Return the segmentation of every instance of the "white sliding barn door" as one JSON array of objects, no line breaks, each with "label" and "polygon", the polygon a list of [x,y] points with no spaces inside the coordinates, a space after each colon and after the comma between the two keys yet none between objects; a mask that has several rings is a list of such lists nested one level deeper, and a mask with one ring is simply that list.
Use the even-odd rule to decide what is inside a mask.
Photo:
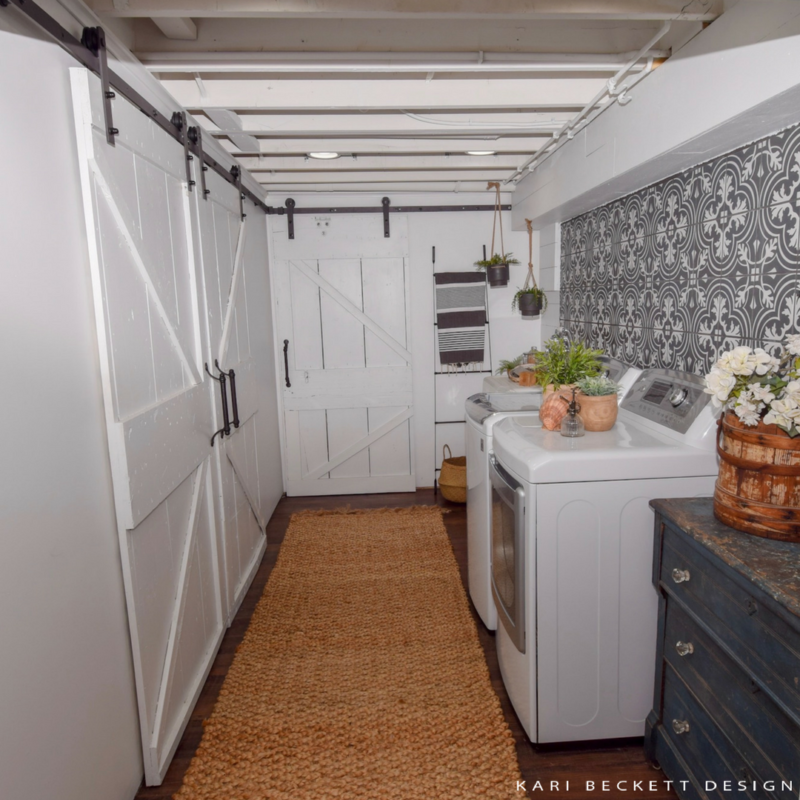
[{"label": "white sliding barn door", "polygon": [[286,459],[287,493],[293,496],[415,491],[412,431],[412,377],[409,328],[408,253],[406,217],[391,216],[391,238],[384,238],[381,214],[361,215],[334,215],[325,219],[303,214],[295,217],[295,240],[288,240],[285,218],[273,218],[273,246],[278,287],[278,343],[288,340],[288,376],[291,387],[283,386]]},{"label": "white sliding barn door", "polygon": [[198,300],[198,275],[192,241],[191,202],[185,187],[184,153],[181,147],[123,99],[115,100],[116,147],[105,142],[99,80],[82,70],[72,70],[73,89],[113,484],[136,681],[146,778],[152,785],[161,781],[218,649],[225,627],[212,483],[213,464],[210,437],[215,427],[208,393],[214,390],[202,367],[202,323]]},{"label": "white sliding barn door", "polygon": [[[247,201],[245,221],[240,219],[238,191],[210,171],[205,177],[210,191],[207,201],[197,201],[197,226],[200,243],[209,344],[205,361],[216,377],[215,360],[225,372],[234,371],[239,421],[239,428],[231,426],[231,436],[216,439],[214,458],[215,479],[219,494],[223,546],[226,608],[230,619],[238,607],[254,575],[266,547],[265,525],[281,494],[276,405],[270,301],[267,286],[267,239],[265,214]],[[222,427],[221,402],[218,386],[214,383],[217,430]],[[233,420],[233,402],[228,381],[230,415]],[[269,482],[270,474],[279,479]]]}]

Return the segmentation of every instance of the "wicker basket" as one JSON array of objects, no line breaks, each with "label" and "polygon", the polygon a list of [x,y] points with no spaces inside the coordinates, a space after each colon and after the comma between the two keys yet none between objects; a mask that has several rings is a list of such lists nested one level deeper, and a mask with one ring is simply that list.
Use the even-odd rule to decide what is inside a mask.
[{"label": "wicker basket", "polygon": [[[460,503],[466,503],[467,495],[466,462],[466,456],[453,457],[449,446],[445,444],[443,450],[443,459],[439,479],[439,486],[445,499],[451,502]],[[445,453],[449,454],[446,458]]]}]

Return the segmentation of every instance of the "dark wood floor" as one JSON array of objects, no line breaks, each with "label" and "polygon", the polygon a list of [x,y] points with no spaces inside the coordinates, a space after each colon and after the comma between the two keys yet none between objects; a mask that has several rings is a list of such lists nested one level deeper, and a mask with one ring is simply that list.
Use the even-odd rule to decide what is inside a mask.
[{"label": "dark wood floor", "polygon": [[[515,737],[519,761],[528,794],[558,800],[624,796],[630,800],[645,797],[655,800],[677,797],[663,784],[664,776],[645,762],[641,740],[620,740],[564,745],[531,745],[513,710],[502,682],[496,655],[494,634],[487,631],[473,609],[473,613],[490,672],[493,686],[500,699],[507,722]],[[467,581],[466,507],[445,501],[431,490],[422,490],[409,494],[394,494],[282,499],[267,527],[268,547],[255,579],[222,643],[220,650],[163,784],[159,787],[141,787],[135,800],[167,800],[180,788],[184,774],[201,739],[203,721],[210,715],[228,669],[275,563],[291,514],[305,508],[337,508],[349,505],[354,508],[398,507],[419,504],[438,504],[451,510],[444,518],[465,586]],[[625,794],[619,794],[615,787],[618,781],[627,781]],[[601,781],[611,781],[606,792],[602,791]],[[594,781],[594,791],[587,789],[587,781]],[[634,785],[634,781],[642,782],[640,790]]]}]

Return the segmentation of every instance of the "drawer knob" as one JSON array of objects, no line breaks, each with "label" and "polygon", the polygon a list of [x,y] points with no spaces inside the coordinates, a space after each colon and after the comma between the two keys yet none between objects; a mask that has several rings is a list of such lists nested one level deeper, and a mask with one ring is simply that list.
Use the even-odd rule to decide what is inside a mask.
[{"label": "drawer knob", "polygon": [[672,571],[672,578],[675,583],[679,583],[688,582],[691,576],[689,571],[685,569],[674,568]]},{"label": "drawer knob", "polygon": [[690,729],[690,725],[688,721],[684,720],[672,719],[672,727],[675,734],[680,735],[687,733]]},{"label": "drawer knob", "polygon": [[676,650],[679,656],[683,657],[691,654],[695,651],[692,642],[686,642],[678,641],[676,644]]}]

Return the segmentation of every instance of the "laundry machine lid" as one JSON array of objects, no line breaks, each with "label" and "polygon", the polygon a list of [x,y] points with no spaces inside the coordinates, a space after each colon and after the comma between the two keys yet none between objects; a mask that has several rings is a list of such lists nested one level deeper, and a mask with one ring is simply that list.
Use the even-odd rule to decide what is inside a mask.
[{"label": "laundry machine lid", "polygon": [[549,431],[526,424],[526,419],[508,418],[493,427],[493,449],[501,465],[529,483],[554,483],[623,480],[715,475],[718,469],[714,436],[715,420],[702,389],[702,378],[677,371],[646,369],[624,397],[615,427],[605,432],[588,432],[580,438],[563,438],[558,431]]},{"label": "laundry machine lid", "polygon": [[480,393],[470,396],[465,403],[465,409],[468,417],[476,422],[485,424],[486,419],[496,416],[499,418],[514,414],[526,413],[538,416],[538,410],[542,401],[542,393],[540,387],[537,392],[515,393]]}]

